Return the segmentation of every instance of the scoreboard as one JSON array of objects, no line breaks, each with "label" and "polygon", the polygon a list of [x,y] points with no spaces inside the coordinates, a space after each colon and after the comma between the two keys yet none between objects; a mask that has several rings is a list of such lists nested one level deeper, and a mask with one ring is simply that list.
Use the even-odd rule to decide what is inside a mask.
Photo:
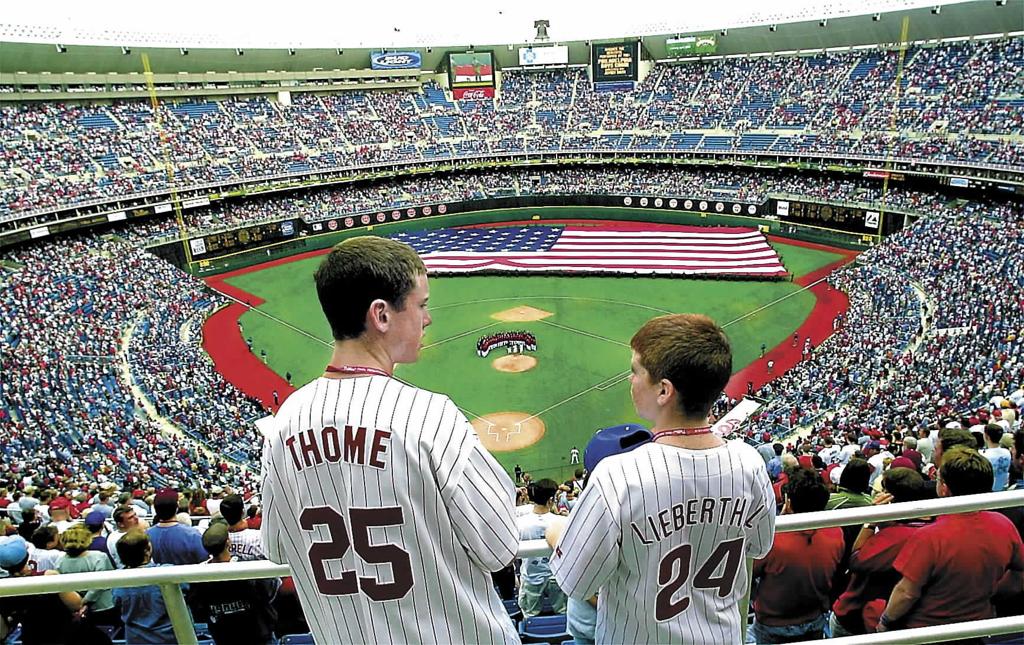
[{"label": "scoreboard", "polygon": [[638,63],[639,45],[637,41],[627,42],[592,44],[592,57],[593,79],[595,83],[633,81],[638,81]]},{"label": "scoreboard", "polygon": [[231,252],[274,242],[286,238],[295,236],[296,226],[294,219],[281,222],[262,224],[240,229],[236,229],[194,238],[189,241],[193,256],[216,256]]}]

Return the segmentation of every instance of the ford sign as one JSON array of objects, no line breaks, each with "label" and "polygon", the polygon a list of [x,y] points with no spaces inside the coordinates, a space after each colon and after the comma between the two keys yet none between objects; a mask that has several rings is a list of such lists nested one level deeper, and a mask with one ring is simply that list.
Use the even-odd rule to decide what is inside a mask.
[{"label": "ford sign", "polygon": [[422,60],[421,55],[417,52],[401,52],[379,53],[371,54],[371,69],[376,70],[413,69],[420,69]]}]

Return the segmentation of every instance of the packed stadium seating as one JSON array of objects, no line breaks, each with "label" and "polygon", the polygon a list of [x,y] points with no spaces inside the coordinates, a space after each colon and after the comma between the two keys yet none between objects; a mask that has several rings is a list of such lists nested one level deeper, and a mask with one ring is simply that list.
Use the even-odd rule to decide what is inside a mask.
[{"label": "packed stadium seating", "polygon": [[896,84],[899,51],[870,50],[803,57],[777,56],[657,65],[632,93],[596,93],[583,68],[540,72],[506,71],[496,100],[451,102],[443,89],[430,81],[418,92],[297,93],[289,106],[259,96],[213,101],[197,98],[161,106],[162,133],[157,131],[148,102],[121,100],[109,104],[39,103],[0,106],[0,221],[29,212],[168,188],[163,156],[174,160],[175,185],[184,186],[366,164],[415,161],[523,151],[671,151],[890,156],[1019,167],[1024,157],[1018,137],[1024,127],[1024,107],[1018,75],[1001,73],[1024,65],[1024,39],[1018,38],[911,47],[905,54],[903,76]]}]

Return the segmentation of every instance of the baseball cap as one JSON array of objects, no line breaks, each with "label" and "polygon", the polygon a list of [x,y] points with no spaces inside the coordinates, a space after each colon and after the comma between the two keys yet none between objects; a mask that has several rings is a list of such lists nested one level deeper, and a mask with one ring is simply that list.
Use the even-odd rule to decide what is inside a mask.
[{"label": "baseball cap", "polygon": [[598,430],[588,443],[584,453],[584,467],[591,473],[601,460],[612,455],[628,452],[643,444],[648,442],[653,438],[653,434],[646,428],[638,424],[623,424]]},{"label": "baseball cap", "polygon": [[104,523],[106,519],[106,515],[102,511],[94,510],[87,515],[85,519],[85,524],[91,529],[95,529],[101,527]]},{"label": "baseball cap", "polygon": [[223,523],[212,523],[202,536],[202,543],[205,550],[211,555],[216,555],[222,552],[227,541],[229,532],[227,525]]},{"label": "baseball cap", "polygon": [[916,471],[918,470],[916,466],[912,460],[906,457],[901,456],[894,459],[890,464],[890,469],[901,468],[905,468]]},{"label": "baseball cap", "polygon": [[178,493],[173,489],[169,488],[165,488],[157,491],[154,499],[153,506],[158,517],[166,518],[170,515],[174,515],[177,511],[178,503]]},{"label": "baseball cap", "polygon": [[71,500],[65,497],[61,496],[54,499],[49,505],[50,511],[59,510],[67,510],[71,505]]},{"label": "baseball cap", "polygon": [[28,549],[27,544],[24,538],[20,536],[14,536],[0,542],[0,568],[7,570],[19,568],[28,559]]}]

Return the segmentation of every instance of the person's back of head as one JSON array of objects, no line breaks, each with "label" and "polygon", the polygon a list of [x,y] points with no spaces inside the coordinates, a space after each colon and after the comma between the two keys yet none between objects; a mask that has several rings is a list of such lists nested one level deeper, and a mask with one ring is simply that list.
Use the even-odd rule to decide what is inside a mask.
[{"label": "person's back of head", "polygon": [[775,443],[772,447],[775,455],[781,457],[785,449],[783,443]]},{"label": "person's back of head", "polygon": [[46,549],[57,548],[58,545],[54,545],[54,541],[58,539],[59,533],[57,527],[51,524],[37,528],[31,535],[31,543],[38,549]]},{"label": "person's back of head", "polygon": [[244,502],[239,494],[233,494],[225,497],[222,501],[219,510],[222,516],[230,527],[239,523],[244,516]]},{"label": "person's back of head", "polygon": [[228,526],[224,523],[212,523],[204,533],[202,537],[203,548],[214,560],[226,558],[230,540]]},{"label": "person's back of head", "polygon": [[690,419],[706,418],[730,378],[732,370],[732,356],[730,343],[724,331],[710,318],[701,314],[670,314],[651,319],[638,330],[629,343],[640,364],[648,373],[652,381],[656,383],[664,379],[672,384],[678,397],[678,407],[683,416]]},{"label": "person's back of head", "polygon": [[[956,496],[986,493],[992,491],[994,480],[994,472],[990,461],[975,449],[963,446],[954,446],[944,453],[940,473],[940,496]],[[942,494],[943,488],[947,494]]]},{"label": "person's back of head", "polygon": [[908,436],[903,439],[903,446],[905,450],[916,450],[917,446],[917,439],[912,436]]},{"label": "person's back of head", "polygon": [[825,509],[829,498],[829,492],[817,471],[805,468],[796,468],[789,475],[789,479],[782,489],[788,509],[793,513],[817,512]]},{"label": "person's back of head", "polygon": [[992,445],[994,447],[999,445],[1004,432],[1004,431],[1001,425],[990,423],[985,426],[984,430],[985,436]]},{"label": "person's back of head", "polygon": [[887,469],[883,474],[882,486],[884,491],[892,494],[894,503],[914,501],[924,498],[924,480],[920,473],[909,468],[901,467]]},{"label": "person's back of head", "polygon": [[93,539],[92,531],[83,523],[79,523],[71,526],[61,535],[61,539],[65,552],[72,557],[76,557],[88,550]]},{"label": "person's back of head", "polygon": [[317,292],[321,307],[330,325],[335,341],[359,338],[366,330],[366,317],[372,301],[383,300],[399,311],[404,309],[406,297],[415,288],[418,276],[427,274],[422,260],[410,246],[390,239],[373,236],[361,236],[346,240],[336,245],[320,264],[314,275]]},{"label": "person's back of head", "polygon": [[847,490],[858,493],[865,493],[869,491],[869,486],[871,467],[866,460],[859,458],[851,458],[841,473],[839,485]]},{"label": "person's back of head", "polygon": [[146,532],[137,528],[133,528],[124,534],[116,543],[116,548],[118,556],[126,568],[139,568],[148,562],[151,555],[151,545],[150,540]]},{"label": "person's back of head", "polygon": [[154,508],[156,519],[160,522],[167,522],[174,521],[174,517],[178,512],[178,496],[177,492],[171,489],[165,489],[158,492],[154,500]]},{"label": "person's back of head", "polygon": [[529,500],[536,505],[543,506],[548,505],[558,490],[558,485],[554,480],[548,479],[542,479],[532,484],[528,489]]}]

